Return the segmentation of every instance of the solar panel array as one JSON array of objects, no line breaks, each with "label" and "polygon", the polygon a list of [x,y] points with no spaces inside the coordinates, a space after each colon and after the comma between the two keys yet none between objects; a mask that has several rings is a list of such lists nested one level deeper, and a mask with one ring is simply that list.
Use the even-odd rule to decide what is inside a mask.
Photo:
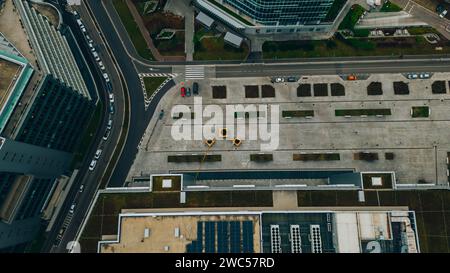
[{"label": "solar panel array", "polygon": [[197,223],[197,240],[192,241],[191,243],[187,245],[187,253],[202,253],[204,252],[209,253],[254,253],[254,243],[253,238],[254,236],[253,221],[203,221]]},{"label": "solar panel array", "polygon": [[298,225],[290,225],[290,229],[291,247],[291,253],[302,253],[301,245],[300,226]]},{"label": "solar panel array", "polygon": [[252,253],[254,252],[253,241],[253,222],[251,221],[244,221],[243,224],[243,253]]},{"label": "solar panel array", "polygon": [[312,253],[322,253],[322,244],[320,230],[320,225],[310,225],[311,243],[311,249]]},{"label": "solar panel array", "polygon": [[270,226],[271,244],[271,249],[272,253],[281,253],[281,242],[280,229],[279,225],[272,225]]}]

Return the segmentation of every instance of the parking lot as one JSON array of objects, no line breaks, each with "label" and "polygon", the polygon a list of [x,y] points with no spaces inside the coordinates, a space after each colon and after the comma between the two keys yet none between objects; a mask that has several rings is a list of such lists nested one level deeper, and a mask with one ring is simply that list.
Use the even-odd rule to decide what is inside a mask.
[{"label": "parking lot", "polygon": [[[251,160],[251,155],[261,153],[261,140],[248,140],[248,129],[245,136],[241,134],[242,144],[237,147],[228,139],[217,138],[215,144],[209,148],[202,140],[174,140],[171,133],[172,127],[177,121],[169,114],[173,105],[185,105],[194,110],[194,97],[180,97],[180,85],[173,88],[164,98],[160,106],[166,112],[160,120],[156,117],[151,123],[141,143],[139,152],[128,177],[172,171],[285,169],[286,170],[313,169],[317,170],[342,169],[354,169],[358,171],[395,171],[397,183],[410,184],[446,184],[448,180],[446,159],[450,146],[450,126],[448,74],[436,73],[430,79],[408,79],[406,75],[392,75],[388,74],[372,75],[366,80],[346,81],[345,77],[333,76],[318,76],[303,78],[296,82],[271,83],[271,78],[247,78],[239,80],[221,79],[211,79],[199,81],[200,96],[203,106],[216,105],[225,111],[227,105],[243,104],[245,107],[251,104],[272,106],[277,104],[280,110],[276,119],[270,119],[270,112],[259,116],[269,118],[269,124],[279,124],[279,144],[276,150],[263,153],[273,154],[271,160],[260,162]],[[340,160],[304,161],[293,161],[293,155],[304,153],[339,153]],[[205,159],[205,155],[220,155],[221,159],[215,162],[204,160],[193,162],[168,162],[168,156],[193,154]],[[361,152],[377,153],[378,160],[355,160],[355,154]],[[367,86],[373,82],[381,83],[382,94],[369,96]],[[218,99],[213,98],[212,86],[226,86],[226,97]],[[400,95],[394,91],[394,82],[403,81],[408,88],[409,94]],[[300,84],[311,84],[311,96],[299,97],[297,90]],[[336,96],[331,95],[330,84],[339,84],[345,87],[345,94]],[[431,85],[436,81],[445,81],[445,93],[433,93]],[[275,97],[262,97],[262,88],[265,84],[275,88]],[[412,107],[426,107],[424,116],[412,117]],[[314,87],[318,83],[322,89],[320,96],[315,94]],[[250,96],[245,86],[257,86],[258,92],[252,87]],[[394,153],[394,158],[388,158],[385,153]],[[238,115],[236,119],[246,120],[244,115]],[[197,131],[202,127],[198,125],[192,131]],[[355,114],[345,114],[351,109]],[[202,122],[209,121],[205,117]],[[383,114],[378,114],[381,108]]]}]

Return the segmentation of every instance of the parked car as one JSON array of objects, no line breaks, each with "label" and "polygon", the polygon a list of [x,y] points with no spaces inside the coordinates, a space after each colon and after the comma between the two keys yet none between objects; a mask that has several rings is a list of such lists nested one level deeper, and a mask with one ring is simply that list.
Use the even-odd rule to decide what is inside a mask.
[{"label": "parked car", "polygon": [[276,79],[275,77],[275,82],[278,83],[284,82],[284,79],[281,77],[277,77]]},{"label": "parked car", "polygon": [[291,77],[293,76],[287,78],[288,83],[289,82],[296,82],[297,81],[296,77]]},{"label": "parked car", "polygon": [[110,134],[110,130],[106,130],[104,136],[103,135],[103,140],[105,140],[105,142],[108,138]]},{"label": "parked car", "polygon": [[114,114],[115,112],[115,110],[114,103],[110,103],[110,107],[109,108],[110,114]]},{"label": "parked car", "polygon": [[94,170],[96,166],[97,160],[93,159],[90,164],[89,166],[89,170],[92,171]]},{"label": "parked car", "polygon": [[82,184],[79,189],[79,192],[82,193],[84,189],[84,185]]},{"label": "parked car", "polygon": [[109,96],[110,103],[114,103],[114,94],[110,93]]},{"label": "parked car", "polygon": [[101,61],[99,62],[98,63],[98,64],[100,68],[100,69],[104,71],[105,69],[105,67]]},{"label": "parked car", "polygon": [[103,77],[107,83],[108,82],[110,81],[109,77],[107,73],[103,73]]},{"label": "parked car", "polygon": [[70,208],[69,213],[72,214],[74,213],[74,210],[76,205],[77,204],[73,203]]},{"label": "parked car", "polygon": [[443,12],[439,14],[440,18],[443,18],[447,15],[448,11],[446,10],[443,11]]},{"label": "parked car", "polygon": [[94,158],[97,159],[99,159],[102,153],[102,150],[100,149],[98,149],[95,154]]},{"label": "parked car", "polygon": [[190,97],[191,95],[191,89],[188,87],[186,90],[186,96]]},{"label": "parked car", "polygon": [[199,86],[197,82],[194,82],[193,85],[193,93],[194,95],[198,95],[199,93]]},{"label": "parked car", "polygon": [[180,92],[181,92],[181,96],[184,97],[186,96],[186,88],[185,87],[181,87]]},{"label": "parked car", "polygon": [[111,129],[112,127],[113,120],[111,119],[108,120],[107,129]]},{"label": "parked car", "polygon": [[416,79],[420,76],[417,75],[419,74],[411,73],[407,75],[407,78],[410,79]]},{"label": "parked car", "polygon": [[96,61],[99,62],[100,60],[98,53],[95,51],[92,52],[92,53]]}]

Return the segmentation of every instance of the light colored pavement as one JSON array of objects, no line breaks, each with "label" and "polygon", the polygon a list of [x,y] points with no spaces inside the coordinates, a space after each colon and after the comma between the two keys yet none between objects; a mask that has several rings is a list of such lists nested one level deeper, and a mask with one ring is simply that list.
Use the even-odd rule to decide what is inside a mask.
[{"label": "light colored pavement", "polygon": [[195,18],[194,9],[189,3],[191,1],[168,0],[164,8],[165,11],[168,11],[180,16],[184,17],[185,21],[185,47],[186,61],[193,61],[194,48],[193,37],[194,39],[195,30],[194,26],[195,22]]},{"label": "light colored pavement", "polygon": [[440,32],[446,39],[450,40],[450,33],[446,29],[450,24],[450,20],[444,18],[440,18],[438,14],[424,7],[413,1],[409,0],[392,0],[392,2],[402,7],[405,11],[431,26]]},{"label": "light colored pavement", "polygon": [[127,0],[126,3],[134,19],[134,20],[137,24],[143,36],[146,41],[148,47],[152,53],[153,57],[158,61],[162,61],[165,59],[164,58],[159,52],[154,45],[149,33],[146,28],[144,23],[138,11],[135,6],[131,0]]},{"label": "light colored pavement", "polygon": [[298,191],[278,191],[276,190],[272,192],[273,198],[273,206],[275,210],[293,210],[298,209],[297,192]]},{"label": "light colored pavement", "polygon": [[139,13],[139,12],[136,7],[131,0],[127,0],[126,3],[132,14],[134,19],[138,26],[143,36],[146,41],[148,47],[152,53],[152,54],[157,61],[183,61],[186,59],[182,56],[164,56],[160,54],[160,53],[155,46],[151,37]]},{"label": "light colored pavement", "polygon": [[194,49],[194,44],[193,39],[194,41],[195,27],[195,22],[194,13],[192,9],[186,9],[185,20],[185,43],[186,61],[193,61]]},{"label": "light colored pavement", "polygon": [[396,13],[392,12],[387,12],[382,14],[380,13],[369,13],[361,20],[359,24],[354,27],[356,28],[371,28],[394,27],[420,26],[427,25],[417,18],[404,11]]},{"label": "light colored pavement", "polygon": [[0,15],[0,32],[4,34],[9,41],[21,52],[34,67],[36,67],[36,59],[29,44],[27,36],[20,22],[18,14],[13,5],[12,0],[6,0],[4,9]]}]

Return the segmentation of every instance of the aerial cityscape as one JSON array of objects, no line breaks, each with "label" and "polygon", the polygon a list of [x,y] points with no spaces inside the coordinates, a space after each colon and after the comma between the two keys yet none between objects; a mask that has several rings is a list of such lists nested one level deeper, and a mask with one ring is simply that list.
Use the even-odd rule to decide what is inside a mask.
[{"label": "aerial cityscape", "polygon": [[[449,0],[0,0],[0,253],[218,253],[249,254],[270,253],[450,253],[450,13]],[[259,267],[272,267],[276,260],[259,260]],[[205,269],[215,264],[205,260],[197,265]]]}]

